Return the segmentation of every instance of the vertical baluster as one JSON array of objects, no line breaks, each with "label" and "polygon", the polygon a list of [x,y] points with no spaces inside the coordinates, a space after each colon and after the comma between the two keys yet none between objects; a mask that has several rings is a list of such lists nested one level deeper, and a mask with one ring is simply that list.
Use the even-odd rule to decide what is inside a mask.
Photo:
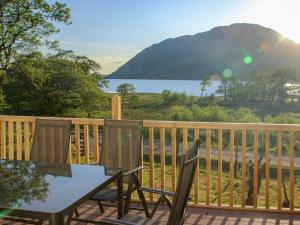
[{"label": "vertical baluster", "polygon": [[270,138],[269,131],[266,131],[265,134],[265,176],[266,178],[265,183],[265,208],[268,209],[269,209],[269,187],[270,169]]},{"label": "vertical baluster", "polygon": [[176,155],[177,151],[175,150],[177,150],[176,137],[176,127],[173,127],[172,130],[172,135],[171,133],[172,137],[172,191],[175,192],[176,186],[176,178],[177,180],[176,173]]},{"label": "vertical baluster", "polygon": [[1,123],[1,159],[6,159],[6,121],[2,120]]},{"label": "vertical baluster", "polygon": [[81,158],[80,143],[80,126],[79,124],[75,124],[75,138],[76,154],[76,163],[79,164],[81,163]]},{"label": "vertical baluster", "polygon": [[277,208],[280,209],[282,208],[282,133],[280,132],[278,132],[277,136],[278,154],[277,159],[278,157],[278,179],[277,177],[278,184],[277,182],[278,190],[278,204]]},{"label": "vertical baluster", "polygon": [[[144,166],[144,147],[143,143],[144,141],[142,137],[141,144],[141,151],[140,162],[140,166]],[[144,178],[143,180],[144,174],[144,170],[141,170],[139,173],[139,180],[141,185],[143,186]]]},{"label": "vertical baluster", "polygon": [[222,204],[222,160],[223,142],[223,134],[222,129],[218,129],[218,206],[221,206]]},{"label": "vertical baluster", "polygon": [[67,160],[68,164],[72,164],[72,141],[70,136],[69,143],[69,147],[68,151]]},{"label": "vertical baluster", "polygon": [[90,153],[89,146],[89,126],[88,124],[84,124],[84,149],[85,159],[86,163],[89,163],[89,157],[90,159],[89,154]]},{"label": "vertical baluster", "polygon": [[253,207],[256,208],[257,208],[257,200],[258,182],[258,131],[256,128],[254,131],[254,143],[253,150],[254,172],[254,176],[253,193]]},{"label": "vertical baluster", "polygon": [[21,124],[20,120],[19,122],[18,120],[16,123],[16,159],[18,160],[22,160],[22,150],[21,146],[22,142]]},{"label": "vertical baluster", "polygon": [[242,131],[242,193],[241,206],[244,207],[245,207],[245,201],[246,185],[246,159],[247,161],[246,154],[246,131],[244,128]]},{"label": "vertical baluster", "polygon": [[160,128],[160,161],[161,177],[161,189],[164,190],[165,188],[165,128]]},{"label": "vertical baluster", "polygon": [[210,184],[211,180],[210,176],[211,170],[211,129],[206,129],[206,205],[209,205],[210,203]]},{"label": "vertical baluster", "polygon": [[295,153],[294,155],[295,138],[295,134],[294,132],[290,132],[290,197],[290,210],[294,210],[295,197],[294,194],[295,181],[294,178],[294,161]]},{"label": "vertical baluster", "polygon": [[234,195],[233,197],[234,185],[234,130],[232,129],[230,129],[230,186],[229,201],[231,208],[233,205],[233,201]]},{"label": "vertical baluster", "polygon": [[[195,198],[194,200],[195,204],[198,204],[199,202],[199,164],[198,162],[197,167],[195,174],[194,187]],[[198,140],[199,138],[199,130],[200,129],[196,128],[194,130],[194,141]]]},{"label": "vertical baluster", "polygon": [[35,128],[36,122],[34,122],[36,121],[32,122],[31,127],[31,139],[32,141],[35,134]]},{"label": "vertical baluster", "polygon": [[98,125],[93,125],[93,146],[94,156],[94,160],[97,164],[99,161],[99,145],[98,141],[99,143],[98,129]]},{"label": "vertical baluster", "polygon": [[[153,188],[154,186],[154,129],[153,127],[149,127],[149,162],[150,160],[149,164],[150,174],[149,172],[150,178],[149,182],[150,188]],[[153,198],[153,193],[150,193],[150,199],[152,202]]]},{"label": "vertical baluster", "polygon": [[29,122],[24,122],[24,156],[25,160],[29,160],[30,156],[29,149]]},{"label": "vertical baluster", "polygon": [[183,151],[184,153],[187,152],[188,148],[188,129],[187,128],[183,128]]},{"label": "vertical baluster", "polygon": [[13,160],[14,158],[14,149],[13,134],[13,121],[9,121],[8,124],[8,158],[9,160]]}]

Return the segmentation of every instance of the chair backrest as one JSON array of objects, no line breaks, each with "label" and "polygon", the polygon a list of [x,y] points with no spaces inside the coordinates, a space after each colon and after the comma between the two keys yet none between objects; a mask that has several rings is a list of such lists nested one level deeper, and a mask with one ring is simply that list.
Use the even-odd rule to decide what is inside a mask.
[{"label": "chair backrest", "polygon": [[143,121],[139,120],[104,120],[104,128],[100,158],[100,164],[109,167],[118,168],[122,168],[125,172],[131,169],[138,167],[140,162],[142,142],[143,126]]},{"label": "chair backrest", "polygon": [[188,202],[189,196],[194,178],[197,167],[199,156],[199,147],[200,143],[199,138],[189,150],[188,152],[184,154],[182,159],[176,191],[172,207],[171,212],[168,219],[168,225],[182,225],[184,219],[185,209]]},{"label": "chair backrest", "polygon": [[71,127],[71,120],[64,120],[42,119],[37,119],[36,122],[34,138],[30,154],[30,160],[40,163],[59,163],[63,164],[67,163],[67,158],[70,139]]}]

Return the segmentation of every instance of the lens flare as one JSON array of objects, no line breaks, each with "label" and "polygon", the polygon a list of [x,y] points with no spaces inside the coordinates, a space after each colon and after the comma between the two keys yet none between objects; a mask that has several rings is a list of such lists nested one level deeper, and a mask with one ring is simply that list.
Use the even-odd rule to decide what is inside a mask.
[{"label": "lens flare", "polygon": [[246,55],[243,60],[246,65],[247,63],[247,65],[252,63],[253,60],[251,56],[250,55]]},{"label": "lens flare", "polygon": [[226,78],[230,78],[232,75],[232,70],[228,68],[226,68],[223,72],[223,76]]},{"label": "lens flare", "polygon": [[271,48],[268,42],[264,41],[263,40],[260,44],[260,50],[263,52],[269,52]]}]

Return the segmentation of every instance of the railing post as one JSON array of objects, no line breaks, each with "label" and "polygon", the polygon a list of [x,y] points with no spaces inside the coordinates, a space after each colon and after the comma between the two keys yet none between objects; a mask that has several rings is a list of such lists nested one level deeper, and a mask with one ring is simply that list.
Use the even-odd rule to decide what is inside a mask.
[{"label": "railing post", "polygon": [[116,95],[112,97],[112,119],[117,120],[121,120],[121,98],[117,95]]}]

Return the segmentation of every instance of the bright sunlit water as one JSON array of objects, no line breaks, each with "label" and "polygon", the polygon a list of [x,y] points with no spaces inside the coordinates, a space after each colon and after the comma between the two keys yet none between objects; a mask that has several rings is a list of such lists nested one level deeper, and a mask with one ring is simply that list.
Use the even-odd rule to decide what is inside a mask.
[{"label": "bright sunlit water", "polygon": [[[108,79],[109,83],[109,87],[104,89],[105,92],[110,93],[116,93],[116,88],[120,85],[124,83],[129,83],[133,84],[136,89],[136,93],[162,93],[163,90],[167,89],[173,92],[184,92],[188,95],[200,96],[201,92],[200,89],[200,85],[201,81],[197,80],[157,80],[135,79]],[[206,91],[204,91],[203,96],[207,96],[213,94],[215,94],[218,89],[220,85],[220,81],[211,81],[211,85],[206,87]]]}]

